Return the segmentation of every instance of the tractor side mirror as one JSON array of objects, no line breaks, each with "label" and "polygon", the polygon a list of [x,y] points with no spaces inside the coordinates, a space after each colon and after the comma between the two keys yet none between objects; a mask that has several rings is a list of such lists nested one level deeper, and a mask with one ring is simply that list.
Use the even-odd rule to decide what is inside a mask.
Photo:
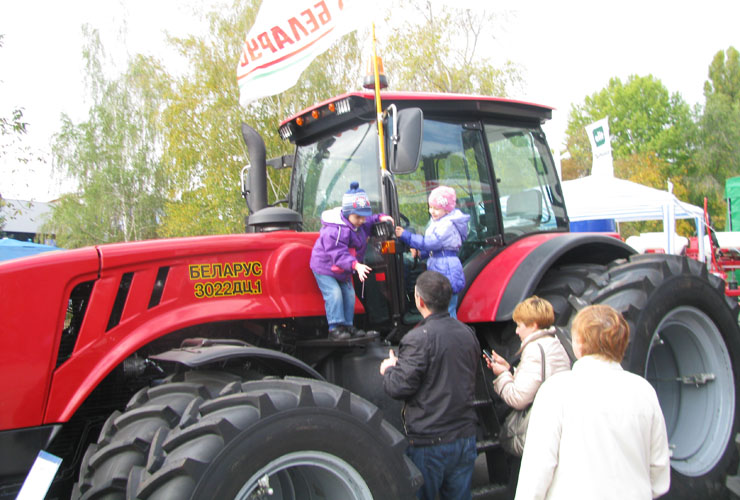
[{"label": "tractor side mirror", "polygon": [[408,108],[398,111],[397,116],[393,115],[393,122],[394,128],[391,132],[391,157],[390,168],[391,172],[399,174],[405,174],[413,172],[417,169],[420,160],[423,135],[423,111],[419,108]]}]

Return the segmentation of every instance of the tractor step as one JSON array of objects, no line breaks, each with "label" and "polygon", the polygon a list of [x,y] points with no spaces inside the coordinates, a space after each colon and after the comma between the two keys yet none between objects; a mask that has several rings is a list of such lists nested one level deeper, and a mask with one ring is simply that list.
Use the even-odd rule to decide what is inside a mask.
[{"label": "tractor step", "polygon": [[473,488],[472,493],[472,498],[476,500],[503,500],[508,499],[511,497],[506,485],[494,484]]},{"label": "tractor step", "polygon": [[345,340],[333,340],[325,338],[297,341],[295,345],[298,347],[353,347],[368,344],[379,340],[380,336],[374,335],[376,336],[370,336],[354,338],[350,338]]}]

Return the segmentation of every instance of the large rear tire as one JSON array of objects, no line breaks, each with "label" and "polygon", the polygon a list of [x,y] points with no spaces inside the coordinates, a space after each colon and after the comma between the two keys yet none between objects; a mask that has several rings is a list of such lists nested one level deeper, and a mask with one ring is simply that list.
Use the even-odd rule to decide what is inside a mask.
[{"label": "large rear tire", "polygon": [[146,467],[133,469],[129,483],[129,497],[144,499],[250,499],[254,498],[289,499],[398,499],[411,498],[421,482],[420,474],[404,454],[406,441],[398,431],[382,419],[381,413],[375,406],[344,389],[327,383],[308,379],[286,378],[232,384],[226,390],[229,394],[193,407],[189,416],[174,430],[163,429],[155,439]]},{"label": "large rear tire", "polygon": [[738,426],[738,383],[735,367],[740,360],[740,337],[737,302],[725,297],[723,281],[708,273],[701,263],[676,256],[664,255],[638,255],[606,266],[566,266],[552,270],[545,276],[536,293],[552,302],[560,325],[569,325],[578,309],[590,304],[607,304],[620,311],[630,325],[631,339],[623,364],[626,369],[644,376],[655,388],[665,417],[672,457],[671,489],[666,499],[726,498],[725,477],[738,461],[734,441]]},{"label": "large rear tire", "polygon": [[123,413],[117,411],[108,418],[103,426],[97,442],[89,446],[83,458],[79,479],[73,489],[72,498],[86,500],[124,500],[130,471],[136,466],[143,466],[146,462],[152,440],[159,429],[170,429],[176,426],[194,399],[208,400],[216,397],[227,384],[242,380],[234,375],[218,372],[186,372],[168,377],[165,382],[158,386],[143,388],[132,397]]}]

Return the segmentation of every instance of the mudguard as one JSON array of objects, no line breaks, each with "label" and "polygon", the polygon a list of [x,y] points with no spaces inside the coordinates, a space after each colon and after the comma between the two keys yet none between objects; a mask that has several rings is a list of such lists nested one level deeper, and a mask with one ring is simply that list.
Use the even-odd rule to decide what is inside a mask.
[{"label": "mudguard", "polygon": [[193,345],[185,345],[178,348],[149,357],[153,360],[175,362],[191,368],[197,367],[237,358],[248,358],[259,360],[263,363],[278,366],[280,372],[289,375],[325,380],[323,376],[314,369],[299,359],[279,351],[251,346],[243,342],[236,345],[233,343],[221,344],[211,339],[191,339],[201,341]]},{"label": "mudguard", "polygon": [[499,252],[490,254],[485,261],[479,264],[480,271],[473,276],[465,275],[469,284],[463,295],[457,314],[460,320],[467,323],[503,321],[511,320],[514,308],[520,302],[531,295],[545,273],[555,264],[578,263],[605,264],[617,258],[625,258],[637,252],[631,247],[615,237],[597,233],[541,233],[527,236],[517,240]]}]

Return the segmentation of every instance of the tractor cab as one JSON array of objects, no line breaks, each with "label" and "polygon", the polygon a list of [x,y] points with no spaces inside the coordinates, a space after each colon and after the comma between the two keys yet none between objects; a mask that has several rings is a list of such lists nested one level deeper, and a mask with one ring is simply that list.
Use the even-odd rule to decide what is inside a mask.
[{"label": "tractor cab", "polygon": [[[294,226],[297,220],[302,231],[316,232],[321,228],[321,212],[340,205],[343,195],[354,180],[367,192],[374,213],[382,212],[391,215],[396,223],[414,232],[423,234],[430,219],[427,202],[430,191],[441,184],[455,188],[458,209],[470,216],[467,238],[459,253],[468,282],[506,245],[532,232],[567,231],[568,223],[563,198],[556,171],[540,124],[551,117],[551,108],[521,102],[478,96],[383,92],[384,151],[380,150],[373,92],[355,92],[342,95],[301,112],[283,122],[279,130],[281,137],[296,145],[288,207],[268,207],[272,212],[265,227],[277,227],[281,219]],[[367,312],[368,326],[384,331],[419,321],[414,309],[413,290],[415,278],[424,268],[395,237],[392,227],[378,227],[368,246],[365,261],[374,271],[357,293]],[[263,212],[251,206],[250,223],[263,224]],[[382,168],[381,153],[387,160],[387,168]],[[250,173],[253,181],[263,174]],[[290,160],[282,156],[281,166]],[[255,160],[250,146],[250,159]]]}]

